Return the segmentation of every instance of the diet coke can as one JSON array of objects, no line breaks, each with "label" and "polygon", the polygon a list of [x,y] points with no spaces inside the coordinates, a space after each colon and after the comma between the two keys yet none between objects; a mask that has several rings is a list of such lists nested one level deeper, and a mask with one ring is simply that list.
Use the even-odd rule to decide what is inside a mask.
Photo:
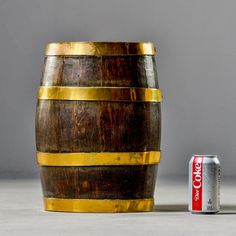
[{"label": "diet coke can", "polygon": [[218,157],[215,155],[193,155],[189,163],[189,211],[199,213],[217,213],[220,209],[220,163]]}]

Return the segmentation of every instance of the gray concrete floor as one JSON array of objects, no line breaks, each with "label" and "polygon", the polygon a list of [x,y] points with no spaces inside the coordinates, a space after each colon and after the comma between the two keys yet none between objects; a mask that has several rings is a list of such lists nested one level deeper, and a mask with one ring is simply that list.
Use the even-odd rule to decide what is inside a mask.
[{"label": "gray concrete floor", "polygon": [[235,181],[228,179],[223,181],[221,187],[221,213],[214,215],[191,214],[187,210],[187,179],[180,180],[173,177],[168,179],[158,179],[155,195],[156,204],[154,212],[148,213],[93,214],[89,213],[64,213],[46,212],[42,210],[42,195],[39,180],[4,180],[0,181],[0,236],[30,235],[35,236],[40,235],[44,236],[85,235],[134,235],[138,236],[155,235],[175,235],[197,236],[204,235],[210,236],[213,235],[236,235],[236,192]]}]

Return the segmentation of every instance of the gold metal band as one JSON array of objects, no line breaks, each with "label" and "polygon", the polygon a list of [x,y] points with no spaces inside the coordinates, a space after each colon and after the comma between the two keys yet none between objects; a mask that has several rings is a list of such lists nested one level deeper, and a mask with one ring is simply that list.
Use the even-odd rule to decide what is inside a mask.
[{"label": "gold metal band", "polygon": [[40,166],[101,166],[122,165],[145,165],[158,164],[160,161],[160,156],[161,156],[159,151],[150,151],[148,152],[117,152],[85,153],[53,153],[37,152],[37,161]]},{"label": "gold metal band", "polygon": [[50,43],[47,45],[45,55],[50,56],[75,56],[79,55],[90,56],[107,56],[128,55],[155,55],[155,48],[152,42],[139,42],[135,43],[115,42],[62,42],[60,43]]},{"label": "gold metal band", "polygon": [[71,100],[94,101],[107,101],[136,102],[142,101],[143,102],[162,102],[162,94],[160,89],[150,88],[139,88],[117,87],[72,87],[50,86],[40,86],[38,93],[38,99],[59,100]]},{"label": "gold metal band", "polygon": [[116,212],[138,212],[153,211],[154,199],[150,198],[151,199],[131,199],[127,200],[115,199],[73,199],[53,198],[44,198],[44,206],[45,210],[50,211],[73,212],[111,212],[109,213]]}]

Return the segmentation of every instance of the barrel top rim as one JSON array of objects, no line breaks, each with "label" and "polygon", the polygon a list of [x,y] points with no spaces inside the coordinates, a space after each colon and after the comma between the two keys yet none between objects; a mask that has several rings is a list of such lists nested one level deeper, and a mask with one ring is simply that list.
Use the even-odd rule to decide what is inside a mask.
[{"label": "barrel top rim", "polygon": [[87,56],[100,56],[105,55],[109,56],[128,55],[155,55],[156,50],[154,45],[151,41],[135,42],[104,42],[106,41],[96,42],[82,42],[52,42],[47,44],[45,54],[47,56],[78,56],[82,55]]}]

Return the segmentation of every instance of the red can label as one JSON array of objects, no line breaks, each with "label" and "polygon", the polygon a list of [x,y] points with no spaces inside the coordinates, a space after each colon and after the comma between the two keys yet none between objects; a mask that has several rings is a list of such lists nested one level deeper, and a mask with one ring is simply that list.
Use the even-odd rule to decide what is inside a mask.
[{"label": "red can label", "polygon": [[202,210],[202,183],[203,161],[204,157],[202,156],[194,156],[194,158],[192,164],[192,210],[198,210],[198,211]]}]

